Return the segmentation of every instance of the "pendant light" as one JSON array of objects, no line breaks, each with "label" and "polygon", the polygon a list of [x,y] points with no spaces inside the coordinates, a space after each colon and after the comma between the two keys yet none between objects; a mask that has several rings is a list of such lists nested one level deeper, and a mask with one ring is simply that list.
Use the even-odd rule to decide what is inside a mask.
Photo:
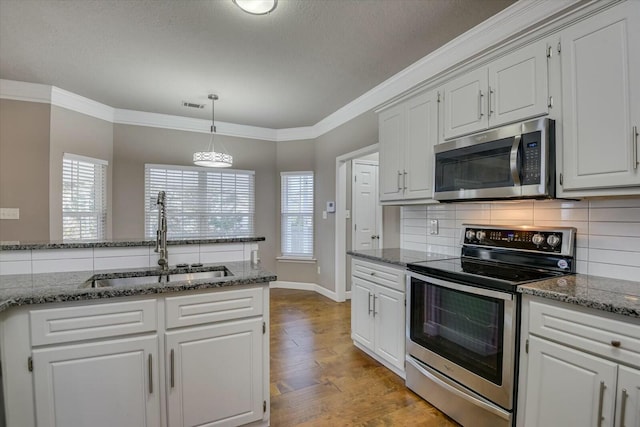
[{"label": "pendant light", "polygon": [[277,4],[277,0],[232,0],[234,4],[235,4],[244,11],[250,14],[257,15],[263,15],[268,14],[276,8]]},{"label": "pendant light", "polygon": [[212,117],[211,134],[209,142],[208,151],[203,151],[194,153],[193,158],[193,162],[195,165],[207,167],[218,167],[220,168],[232,166],[232,156],[224,152],[224,145],[221,144],[223,148],[223,152],[216,152],[214,148],[214,135],[216,131],[215,122],[215,110],[214,105],[215,101],[219,99],[218,95],[214,94],[209,94],[208,97],[212,102]]}]

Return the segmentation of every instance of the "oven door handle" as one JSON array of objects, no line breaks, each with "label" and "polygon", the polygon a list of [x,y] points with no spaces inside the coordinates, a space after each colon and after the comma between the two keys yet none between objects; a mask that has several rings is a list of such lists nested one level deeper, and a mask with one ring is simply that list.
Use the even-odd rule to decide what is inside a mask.
[{"label": "oven door handle", "polygon": [[428,284],[439,286],[439,287],[452,289],[467,293],[489,297],[506,301],[513,301],[514,297],[512,294],[504,291],[499,291],[461,284],[455,283],[421,275],[411,271],[409,271],[407,275],[407,285],[411,285],[410,278],[414,278]]},{"label": "oven door handle", "polygon": [[518,159],[518,154],[521,141],[521,135],[515,135],[510,154],[510,169],[512,177],[514,182],[514,186],[520,186],[520,181]]},{"label": "oven door handle", "polygon": [[407,357],[407,362],[414,366],[420,373],[435,383],[449,392],[467,401],[472,404],[481,408],[503,419],[508,420],[510,419],[510,413],[493,406],[486,402],[468,394],[459,389],[454,385],[450,384],[446,379],[442,379],[425,369],[409,357]]}]

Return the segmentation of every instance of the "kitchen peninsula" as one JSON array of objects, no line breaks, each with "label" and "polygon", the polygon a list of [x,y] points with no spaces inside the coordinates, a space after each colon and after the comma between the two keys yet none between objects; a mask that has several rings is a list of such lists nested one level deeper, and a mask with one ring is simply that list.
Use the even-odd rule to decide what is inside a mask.
[{"label": "kitchen peninsula", "polygon": [[3,402],[7,426],[89,425],[197,425],[214,422],[258,426],[269,425],[269,282],[277,279],[275,275],[262,269],[257,261],[257,244],[263,237],[230,238],[168,241],[170,268],[162,272],[157,266],[152,241],[117,241],[82,243],[14,243],[0,245],[0,352],[3,370]]}]

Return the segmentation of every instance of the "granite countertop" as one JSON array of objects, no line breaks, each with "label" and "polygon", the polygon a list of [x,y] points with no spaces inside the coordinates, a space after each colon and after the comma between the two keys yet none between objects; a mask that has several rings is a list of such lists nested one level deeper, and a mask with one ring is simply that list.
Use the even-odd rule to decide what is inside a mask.
[{"label": "granite countertop", "polygon": [[518,292],[582,306],[633,317],[640,317],[640,282],[623,280],[580,274],[576,274],[524,284],[518,287]]},{"label": "granite countertop", "polygon": [[[140,240],[113,239],[113,240],[90,241],[74,242],[49,241],[41,242],[19,242],[15,241],[7,242],[0,242],[0,250],[22,250],[55,249],[88,248],[111,247],[153,246],[156,244],[155,240],[140,239]],[[237,243],[265,241],[265,237],[245,236],[239,236],[235,237],[208,238],[188,239],[172,239],[167,241],[167,245],[213,244],[222,243]]]},{"label": "granite countertop", "polygon": [[[262,269],[259,265],[255,266],[248,261],[231,262],[206,264],[197,268],[174,268],[169,270],[169,274],[218,270],[225,266],[233,275],[224,277],[165,283],[158,283],[155,279],[160,272],[157,268],[148,268],[56,273],[9,275],[0,276],[0,312],[12,306],[70,301],[90,300],[115,297],[165,293],[199,289],[267,283],[278,279],[274,274]],[[155,275],[148,284],[122,285],[98,288],[82,287],[90,278],[112,278]]]},{"label": "granite countertop", "polygon": [[381,249],[361,250],[356,251],[352,250],[347,251],[347,254],[357,257],[377,261],[398,265],[404,267],[409,263],[425,261],[431,261],[457,258],[457,256],[448,255],[432,252],[426,252],[402,249],[398,248],[385,248]]}]

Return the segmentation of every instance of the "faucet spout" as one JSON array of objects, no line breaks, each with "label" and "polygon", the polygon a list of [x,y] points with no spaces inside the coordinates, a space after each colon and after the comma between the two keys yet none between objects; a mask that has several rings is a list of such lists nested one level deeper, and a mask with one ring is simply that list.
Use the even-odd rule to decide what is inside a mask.
[{"label": "faucet spout", "polygon": [[166,191],[160,191],[157,196],[158,216],[158,226],[156,234],[156,245],[154,251],[159,253],[160,258],[158,259],[158,263],[162,271],[168,270],[168,263],[167,236],[167,226],[166,203]]}]

